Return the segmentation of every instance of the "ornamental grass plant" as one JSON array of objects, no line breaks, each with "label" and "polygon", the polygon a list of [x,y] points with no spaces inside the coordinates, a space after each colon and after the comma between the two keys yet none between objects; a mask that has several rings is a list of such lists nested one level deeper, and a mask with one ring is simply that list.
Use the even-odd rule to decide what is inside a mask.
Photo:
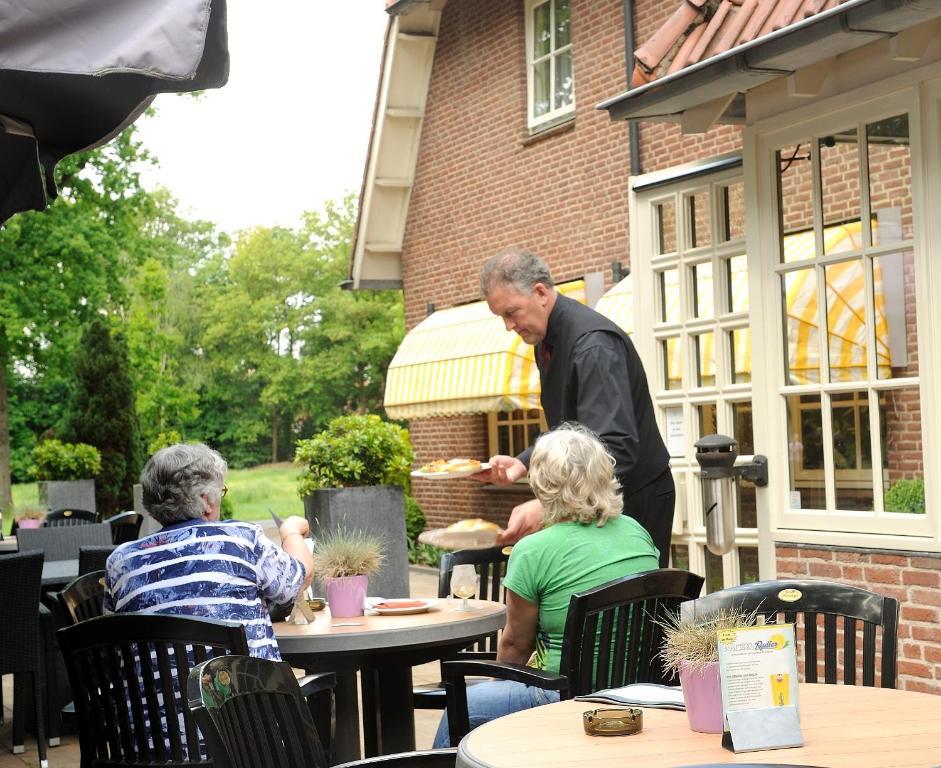
[{"label": "ornamental grass plant", "polygon": [[722,609],[714,615],[692,619],[683,617],[679,614],[670,614],[658,623],[664,631],[663,645],[659,654],[663,662],[665,671],[678,672],[682,662],[694,670],[701,669],[711,662],[718,662],[718,630],[750,626],[755,624],[756,611],[746,612],[740,608]]},{"label": "ornamental grass plant", "polygon": [[338,529],[325,534],[317,540],[312,555],[315,573],[322,580],[361,575],[370,576],[378,571],[384,559],[384,549],[382,541],[377,537],[359,530],[350,531]]}]

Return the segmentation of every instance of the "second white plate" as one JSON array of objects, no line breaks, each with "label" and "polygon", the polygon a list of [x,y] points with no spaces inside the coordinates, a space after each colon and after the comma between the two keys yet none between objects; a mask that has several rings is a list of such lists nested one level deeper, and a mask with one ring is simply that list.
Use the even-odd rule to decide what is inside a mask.
[{"label": "second white plate", "polygon": [[[371,607],[380,615],[402,615],[422,613],[427,611],[437,603],[437,600],[389,600],[382,603],[377,604]],[[394,607],[398,603],[406,603],[400,607]],[[414,603],[420,603],[420,605],[414,605]]]},{"label": "second white plate", "polygon": [[490,468],[490,463],[482,463],[479,469],[468,469],[464,470],[427,473],[418,470],[411,471],[411,477],[426,479],[453,479],[466,477],[486,470]]}]

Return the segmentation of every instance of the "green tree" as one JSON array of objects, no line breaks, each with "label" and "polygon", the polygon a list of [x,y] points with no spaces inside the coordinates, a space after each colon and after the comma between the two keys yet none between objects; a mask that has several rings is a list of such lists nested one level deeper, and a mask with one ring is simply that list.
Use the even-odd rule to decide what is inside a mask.
[{"label": "green tree", "polygon": [[133,484],[137,481],[142,465],[142,447],[135,406],[135,398],[130,376],[127,343],[122,333],[112,334],[104,319],[96,318],[87,327],[82,338],[76,368],[76,390],[63,434],[68,441],[85,443],[97,447],[101,455],[102,468],[96,479],[96,501],[99,511],[107,516],[133,505]]},{"label": "green tree", "polygon": [[[0,508],[11,506],[9,390],[12,376],[39,383],[48,373],[61,380],[47,391],[68,389],[67,374],[81,327],[102,308],[121,306],[125,300],[124,280],[140,260],[147,244],[140,234],[142,224],[154,215],[153,198],[140,186],[139,164],[150,160],[131,126],[105,147],[71,156],[60,162],[56,172],[60,195],[46,211],[17,214],[0,231]],[[22,423],[15,420],[15,427],[22,433]]]}]

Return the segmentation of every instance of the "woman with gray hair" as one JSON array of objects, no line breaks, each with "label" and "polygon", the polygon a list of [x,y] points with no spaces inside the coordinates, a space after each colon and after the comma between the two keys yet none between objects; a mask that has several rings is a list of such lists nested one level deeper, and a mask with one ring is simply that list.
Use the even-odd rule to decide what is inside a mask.
[{"label": "woman with gray hair", "polygon": [[[531,665],[558,675],[566,616],[572,595],[633,573],[657,569],[659,554],[648,532],[635,519],[621,514],[622,500],[614,473],[614,461],[596,435],[578,424],[566,423],[538,438],[531,459],[528,478],[534,494],[542,506],[543,528],[516,543],[509,558],[505,580],[508,619],[499,640],[497,661]],[[559,700],[558,692],[548,691],[511,681],[488,681],[467,687],[467,701],[472,729],[497,717]],[[434,744],[436,748],[450,745],[446,715],[442,718]]]},{"label": "woman with gray hair", "polygon": [[224,480],[228,465],[219,453],[203,444],[176,444],[160,450],[147,461],[141,476],[144,507],[163,528],[155,534],[121,545],[108,558],[106,569],[105,611],[114,612],[168,613],[234,621],[244,624],[252,656],[281,660],[268,612],[268,605],[292,602],[313,578],[312,557],[303,539],[310,529],[303,517],[288,517],[280,528],[283,550],[276,547],[257,524],[233,521],[220,523],[221,502],[227,491]]}]

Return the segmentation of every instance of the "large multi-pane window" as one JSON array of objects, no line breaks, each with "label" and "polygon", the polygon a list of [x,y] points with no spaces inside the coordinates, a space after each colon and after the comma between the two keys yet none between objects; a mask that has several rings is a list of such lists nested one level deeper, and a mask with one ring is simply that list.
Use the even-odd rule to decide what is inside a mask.
[{"label": "large multi-pane window", "polygon": [[571,39],[570,0],[526,0],[526,30],[528,110],[528,123],[531,129],[553,123],[574,112],[575,97]]},{"label": "large multi-pane window", "polygon": [[924,476],[916,304],[916,266],[913,223],[912,162],[909,115],[905,112],[833,125],[833,129],[810,131],[776,148],[772,158],[777,207],[776,278],[782,337],[778,362],[788,441],[789,510],[826,515],[834,527],[854,530],[865,517],[896,533],[900,515],[923,513],[917,502]]}]

